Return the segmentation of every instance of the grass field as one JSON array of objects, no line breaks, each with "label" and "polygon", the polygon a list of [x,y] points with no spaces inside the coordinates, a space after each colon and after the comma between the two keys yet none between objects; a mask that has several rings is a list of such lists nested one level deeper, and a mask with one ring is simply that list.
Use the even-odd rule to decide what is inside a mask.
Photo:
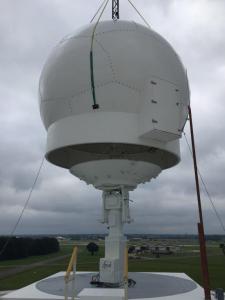
[{"label": "grass field", "polygon": [[61,255],[70,254],[72,250],[72,246],[62,246],[64,247],[60,247],[60,251],[56,253],[45,255],[36,256],[32,256],[27,258],[22,259],[10,260],[1,261],[0,264],[0,271],[4,268],[14,266],[25,265],[33,263],[38,262],[41,260],[57,257]]},{"label": "grass field", "polygon": [[[200,260],[198,252],[194,252],[193,256],[193,250],[198,250],[198,244],[183,246],[182,251],[183,255],[163,256],[157,259],[129,259],[129,271],[167,272],[184,272],[200,284],[202,284],[200,266]],[[0,279],[0,290],[11,290],[19,288],[41,279],[55,273],[66,269],[69,261],[69,257],[67,258],[61,259],[54,263],[47,263],[43,266],[34,268],[2,279]],[[211,287],[213,289],[218,287],[225,288],[225,257],[217,245],[209,244],[208,247],[208,256]],[[79,246],[79,248],[77,271],[98,271],[98,266],[99,258],[104,256],[104,247],[101,245],[98,253],[93,256],[86,250],[85,243]],[[71,252],[73,247],[72,245],[61,245],[61,251],[52,255],[46,255],[38,257],[31,257],[26,259],[6,261],[0,263],[0,271],[20,265],[32,264],[32,263],[50,258],[64,255]]]}]

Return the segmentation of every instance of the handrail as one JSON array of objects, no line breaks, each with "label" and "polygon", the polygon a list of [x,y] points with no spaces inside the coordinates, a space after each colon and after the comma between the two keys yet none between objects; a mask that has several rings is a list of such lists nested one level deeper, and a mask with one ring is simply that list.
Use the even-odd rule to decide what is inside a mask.
[{"label": "handrail", "polygon": [[69,279],[70,274],[73,269],[73,266],[76,264],[77,260],[77,250],[79,249],[75,246],[72,253],[69,264],[68,263],[68,267],[65,275],[65,281]]},{"label": "handrail", "polygon": [[124,299],[127,300],[128,300],[128,250],[126,246],[124,253]]},{"label": "handrail", "polygon": [[[65,300],[68,300],[68,284],[71,280],[72,282],[72,299],[74,300],[75,296],[75,288],[74,284],[76,271],[77,259],[78,248],[75,246],[72,253],[67,269],[66,273],[64,277],[65,283]],[[73,275],[72,278],[70,278],[71,272],[72,271],[73,271]]]}]

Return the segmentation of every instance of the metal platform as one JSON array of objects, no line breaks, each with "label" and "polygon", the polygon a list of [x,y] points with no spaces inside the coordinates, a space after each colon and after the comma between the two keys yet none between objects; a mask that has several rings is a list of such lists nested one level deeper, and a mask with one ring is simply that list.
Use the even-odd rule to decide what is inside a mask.
[{"label": "metal platform", "polygon": [[[184,300],[188,299],[197,300],[203,299],[204,294],[202,288],[184,273],[148,273],[137,272],[133,273],[129,273],[129,277],[136,281],[136,286],[128,288],[128,299],[150,299],[165,300],[174,299]],[[64,272],[59,272],[47,278],[26,287],[10,293],[4,296],[3,299],[7,300],[18,299],[64,299]],[[90,284],[91,276],[96,273],[86,272],[78,272],[76,275],[76,280],[75,287],[79,298],[79,293],[85,289],[91,289],[93,296],[100,291],[94,286]],[[110,291],[114,289],[106,289]]]}]

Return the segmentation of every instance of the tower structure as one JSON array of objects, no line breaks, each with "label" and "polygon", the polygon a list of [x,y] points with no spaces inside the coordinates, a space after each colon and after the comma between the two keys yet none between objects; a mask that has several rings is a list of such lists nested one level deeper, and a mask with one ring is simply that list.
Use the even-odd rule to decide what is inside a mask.
[{"label": "tower structure", "polygon": [[[94,31],[95,24],[88,25],[62,40],[54,49],[47,61],[41,74],[39,94],[41,116],[47,131],[46,159],[56,165],[67,169],[74,175],[103,192],[103,210],[102,222],[107,224],[109,228],[109,234],[105,242],[105,257],[100,260],[100,281],[116,286],[120,284],[123,278],[123,259],[126,240],[123,234],[123,224],[132,222],[129,211],[129,192],[135,189],[138,184],[147,182],[158,176],[160,172],[177,164],[180,159],[179,140],[188,115],[189,95],[188,81],[185,70],[178,56],[169,43],[154,31],[134,22],[117,20],[117,22],[109,21],[100,22]],[[95,104],[93,108],[93,88],[95,92]],[[92,60],[90,64],[90,51],[92,47]]]}]

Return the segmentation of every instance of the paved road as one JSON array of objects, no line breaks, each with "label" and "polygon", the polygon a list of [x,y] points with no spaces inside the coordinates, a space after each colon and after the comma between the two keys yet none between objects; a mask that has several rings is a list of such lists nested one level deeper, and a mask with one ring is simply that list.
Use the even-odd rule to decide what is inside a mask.
[{"label": "paved road", "polygon": [[28,265],[21,265],[14,268],[12,268],[5,270],[0,271],[0,279],[1,279],[14,275],[18,273],[32,269],[36,267],[44,266],[44,265],[56,262],[57,261],[71,256],[71,254],[67,254],[67,255],[60,256],[44,260],[38,262],[32,263]]}]

